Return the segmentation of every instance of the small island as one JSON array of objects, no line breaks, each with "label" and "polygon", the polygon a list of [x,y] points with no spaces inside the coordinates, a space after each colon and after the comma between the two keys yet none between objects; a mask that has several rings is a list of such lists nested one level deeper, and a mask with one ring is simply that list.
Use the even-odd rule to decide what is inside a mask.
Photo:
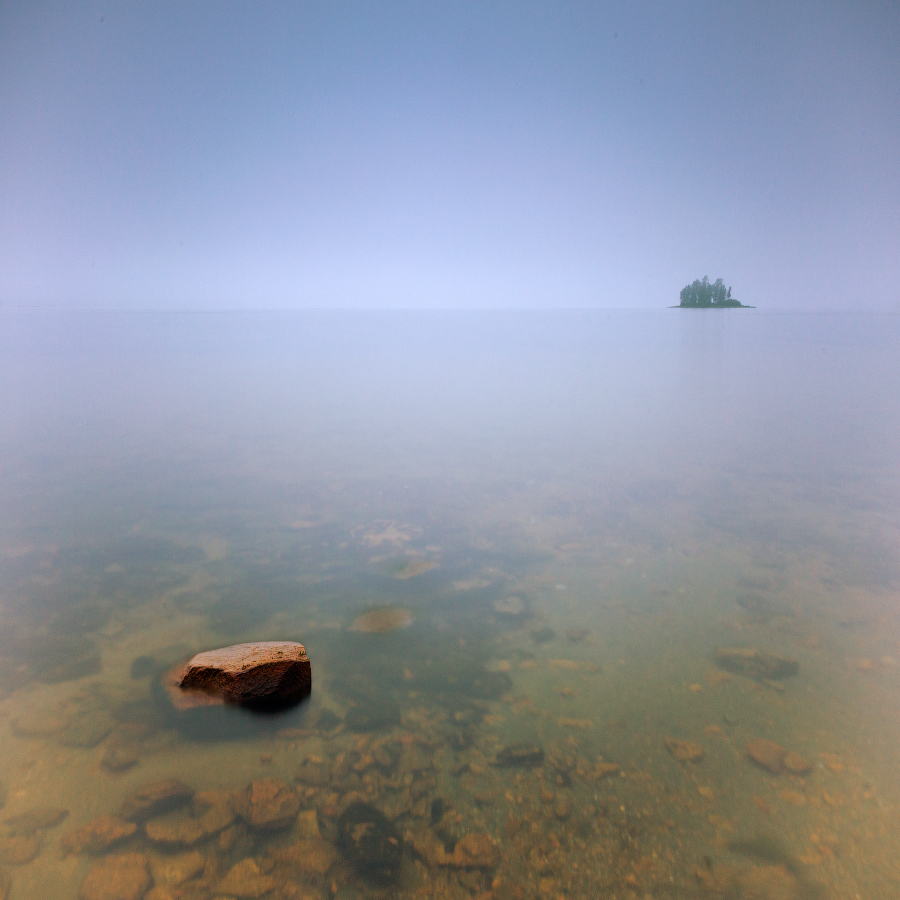
[{"label": "small island", "polygon": [[731,287],[726,288],[721,277],[711,284],[705,275],[702,281],[696,280],[682,289],[680,293],[680,303],[678,308],[754,308],[746,306],[731,296]]}]

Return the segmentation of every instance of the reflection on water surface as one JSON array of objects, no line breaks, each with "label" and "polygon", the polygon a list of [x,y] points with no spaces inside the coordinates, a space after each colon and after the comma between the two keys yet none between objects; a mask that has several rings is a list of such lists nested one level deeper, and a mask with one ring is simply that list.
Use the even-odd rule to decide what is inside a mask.
[{"label": "reflection on water surface", "polygon": [[[8,322],[2,384],[13,418],[4,428],[0,673],[0,896],[114,898],[569,898],[785,898],[893,896],[900,884],[896,829],[900,632],[898,628],[897,401],[884,387],[895,323],[718,314],[719,320],[653,315],[416,318],[98,317],[62,324],[19,317]],[[174,709],[163,687],[164,673],[199,650],[269,638],[303,642],[313,664],[310,700],[275,716],[222,707]]]}]

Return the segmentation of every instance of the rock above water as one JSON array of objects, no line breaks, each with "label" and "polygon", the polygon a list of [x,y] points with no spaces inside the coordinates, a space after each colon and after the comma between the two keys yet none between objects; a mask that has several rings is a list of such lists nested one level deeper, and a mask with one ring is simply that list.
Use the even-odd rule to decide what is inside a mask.
[{"label": "rock above water", "polygon": [[195,691],[221,698],[228,703],[254,707],[284,707],[297,702],[309,694],[311,687],[311,666],[303,645],[289,640],[241,644],[197,654],[182,671],[178,684],[183,691]]},{"label": "rock above water", "polygon": [[781,680],[798,674],[799,665],[795,660],[767,653],[754,648],[722,648],[717,651],[715,659],[718,666],[723,669],[759,681]]},{"label": "rock above water", "polygon": [[106,857],[91,870],[81,887],[81,897],[85,900],[140,900],[146,893],[150,885],[150,878],[146,856],[138,853],[129,853]]}]

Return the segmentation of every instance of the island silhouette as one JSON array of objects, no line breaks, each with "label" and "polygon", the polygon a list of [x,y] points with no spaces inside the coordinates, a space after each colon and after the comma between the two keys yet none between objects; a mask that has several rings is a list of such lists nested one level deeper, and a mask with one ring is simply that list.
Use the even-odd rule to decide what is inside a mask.
[{"label": "island silhouette", "polygon": [[726,288],[723,279],[718,278],[712,285],[706,275],[702,280],[696,280],[691,284],[684,287],[680,293],[680,306],[672,308],[751,308],[731,297],[731,286]]}]

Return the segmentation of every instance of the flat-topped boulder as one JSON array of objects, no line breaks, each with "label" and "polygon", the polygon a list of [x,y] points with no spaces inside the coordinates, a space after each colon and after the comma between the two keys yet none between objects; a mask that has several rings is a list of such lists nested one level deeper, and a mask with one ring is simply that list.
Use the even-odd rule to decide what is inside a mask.
[{"label": "flat-topped boulder", "polygon": [[310,661],[302,644],[290,641],[268,641],[240,644],[204,652],[193,657],[183,669],[177,683],[181,690],[218,698],[227,703],[260,708],[282,708],[298,702],[311,692],[311,672]]}]

